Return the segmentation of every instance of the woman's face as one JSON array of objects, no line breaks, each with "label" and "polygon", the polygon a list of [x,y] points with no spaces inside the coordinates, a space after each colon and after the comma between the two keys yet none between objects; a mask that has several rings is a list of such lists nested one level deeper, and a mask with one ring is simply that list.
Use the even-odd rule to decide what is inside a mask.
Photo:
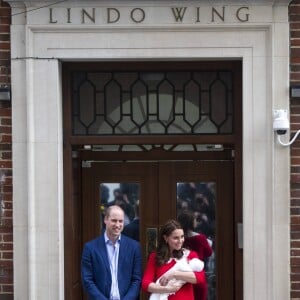
[{"label": "woman's face", "polygon": [[169,247],[170,252],[172,252],[174,250],[179,250],[181,249],[184,242],[184,233],[182,229],[175,229],[169,236],[165,236],[165,240]]}]

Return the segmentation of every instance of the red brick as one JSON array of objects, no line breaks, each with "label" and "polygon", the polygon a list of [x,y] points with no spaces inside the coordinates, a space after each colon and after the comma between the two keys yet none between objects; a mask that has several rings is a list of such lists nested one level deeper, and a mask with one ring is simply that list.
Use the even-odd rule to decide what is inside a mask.
[{"label": "red brick", "polygon": [[3,234],[2,237],[3,242],[13,242],[13,234]]},{"label": "red brick", "polygon": [[291,217],[291,224],[296,224],[294,225],[299,224],[300,224],[300,216],[293,216],[295,217]]},{"label": "red brick", "polygon": [[295,22],[300,21],[300,19],[299,15],[294,14],[292,15],[291,15],[289,19],[291,23],[292,22]]},{"label": "red brick", "polygon": [[299,290],[300,292],[300,282],[293,282],[295,283],[291,283],[291,289],[294,290]]},{"label": "red brick", "polygon": [[0,285],[3,284],[12,284],[13,282],[13,276],[12,272],[8,272],[8,270],[2,270],[1,272],[1,267],[0,269],[0,273],[2,272],[3,274],[3,276],[0,276]]},{"label": "red brick", "polygon": [[11,168],[12,168],[12,162],[10,161],[0,161],[0,168],[4,169]]},{"label": "red brick", "polygon": [[291,226],[291,230],[292,232],[296,231],[300,231],[300,224],[292,224]]},{"label": "red brick", "polygon": [[300,142],[297,138],[296,140],[293,144],[291,148],[292,149],[300,148]]},{"label": "red brick", "polygon": [[289,299],[293,300],[291,299],[299,300],[300,298],[300,292],[292,291],[291,290],[290,296],[291,298]]},{"label": "red brick", "polygon": [[11,17],[9,16],[0,16],[0,24],[10,24],[11,22]]},{"label": "red brick", "polygon": [[[13,291],[13,284],[4,284],[6,285],[2,285],[2,289],[3,293],[12,293]],[[13,298],[8,298],[9,296],[13,296],[11,295],[7,295],[7,300],[13,300]]]},{"label": "red brick", "polygon": [[293,80],[300,80],[300,74],[298,73],[290,73],[290,79]]},{"label": "red brick", "polygon": [[[12,283],[11,285],[5,284],[7,285],[2,285],[2,291],[5,293],[13,293],[13,287]],[[12,295],[7,295],[7,300],[13,300],[13,298],[8,298],[9,296],[12,297]]]},{"label": "red brick", "polygon": [[300,281],[300,274],[291,274],[291,282],[298,281]]},{"label": "red brick", "polygon": [[[13,218],[1,218],[0,223],[0,228],[4,229],[11,228],[13,226],[12,219]],[[10,232],[4,231],[4,233],[8,233]],[[1,248],[1,243],[0,245],[0,250]]]},{"label": "red brick", "polygon": [[0,251],[6,251],[13,250],[13,246],[12,243],[0,243]]},{"label": "red brick", "polygon": [[[291,261],[290,259],[291,263],[291,265],[296,266],[294,265],[300,266],[300,257],[291,257]],[[1,248],[1,243],[0,246]]]},{"label": "red brick", "polygon": [[[299,115],[300,113],[300,106],[298,105],[291,105],[291,113],[292,115],[297,114]],[[300,103],[299,102],[299,101],[300,100],[296,101],[296,104]],[[295,101],[293,98],[292,101]],[[293,102],[290,103],[293,104]]]},{"label": "red brick", "polygon": [[290,236],[292,240],[296,240],[300,239],[300,232],[299,231],[297,232],[292,232],[291,231]]},{"label": "red brick", "polygon": [[300,156],[300,148],[292,148],[291,151],[291,155],[294,156]]},{"label": "red brick", "polygon": [[291,196],[297,198],[295,197],[300,197],[300,191],[291,191]]},{"label": "red brick", "polygon": [[[292,62],[290,63],[300,63],[300,57],[291,57],[290,61]],[[300,32],[298,33],[299,35],[300,38]],[[0,35],[0,40],[1,38],[1,33]]]},{"label": "red brick", "polygon": [[5,118],[1,117],[0,121],[1,120],[0,126],[1,125],[12,125],[12,123],[11,118]]},{"label": "red brick", "polygon": [[[0,137],[0,142],[7,143],[11,143],[12,141],[12,136],[7,134],[1,134]],[[1,164],[0,167],[1,169]]]},{"label": "red brick", "polygon": [[0,33],[0,41],[10,41],[10,35],[5,33]]},{"label": "red brick", "polygon": [[291,267],[291,273],[294,274],[300,274],[300,266],[296,265],[295,265]]},{"label": "red brick", "polygon": [[7,75],[0,75],[0,82],[2,85],[9,84],[11,80],[10,79]]},{"label": "red brick", "polygon": [[[2,220],[8,220],[12,218],[12,210],[10,210],[4,209],[6,210],[2,210]],[[0,221],[0,226],[2,223],[0,219]]]},{"label": "red brick", "polygon": [[12,205],[12,194],[7,193],[3,195],[2,197],[3,203],[1,204],[5,206],[3,207],[8,209],[10,204],[11,207]]},{"label": "red brick", "polygon": [[[6,201],[3,201],[2,204],[4,209],[9,210],[7,209],[12,209],[13,205],[11,197],[11,195],[7,194],[5,195],[3,195]],[[10,197],[10,201],[9,199]]]},{"label": "red brick", "polygon": [[1,260],[0,263],[0,267],[8,269],[12,269],[13,263],[11,260]]},{"label": "red brick", "polygon": [[5,25],[7,24],[0,24],[0,32],[9,32],[10,30],[10,25],[9,24]]},{"label": "red brick", "polygon": [[8,185],[3,185],[2,187],[2,191],[4,194],[7,193],[12,193],[13,189],[13,187],[11,185],[7,186]]},{"label": "red brick", "polygon": [[6,133],[11,133],[12,132],[12,128],[9,126],[0,126],[0,130],[1,134]]},{"label": "red brick", "polygon": [[4,51],[0,51],[0,59],[4,59],[2,58],[6,59],[10,59],[10,52],[9,51],[5,51],[4,53]]},{"label": "red brick", "polygon": [[13,258],[13,253],[11,252],[2,252],[1,255],[2,253],[1,257],[4,259],[8,259],[12,260]]},{"label": "red brick", "polygon": [[292,165],[300,165],[300,158],[292,158],[291,161]]},{"label": "red brick", "polygon": [[11,161],[12,157],[12,153],[10,152],[2,152],[1,156],[0,154],[0,159],[4,159],[5,160],[10,159]]},{"label": "red brick", "polygon": [[5,109],[3,108],[1,108],[0,111],[0,116],[3,117],[10,117],[11,115],[11,109],[10,107]]},{"label": "red brick", "polygon": [[300,199],[298,198],[296,199],[291,199],[291,207],[297,206],[300,207]]},{"label": "red brick", "polygon": [[291,31],[290,33],[291,37],[295,39],[295,38],[299,38],[300,36],[300,31]]},{"label": "red brick", "polygon": [[292,174],[291,177],[291,182],[296,183],[300,183],[300,174]]},{"label": "red brick", "polygon": [[11,15],[11,11],[10,7],[1,7],[0,10],[0,15],[1,17],[4,16],[10,17]]},{"label": "red brick", "polygon": [[[291,65],[290,68],[291,72],[300,72],[300,65]],[[300,44],[300,39],[291,39],[291,43],[296,42],[298,44]],[[298,82],[294,83],[297,84],[297,83]]]},{"label": "red brick", "polygon": [[300,207],[295,207],[297,208],[291,208],[290,210],[290,214],[291,216],[295,216],[300,214]]},{"label": "red brick", "polygon": [[[13,220],[12,215],[13,211],[12,194],[13,189],[12,186],[12,147],[11,143],[12,139],[11,116],[11,103],[9,102],[0,101],[0,166],[1,176],[4,176],[5,180],[0,189],[1,205],[2,206],[0,228],[0,300],[13,300]],[[3,1],[0,0],[0,84],[6,84],[10,85],[11,78],[10,75],[10,36],[11,10],[9,5]]]},{"label": "red brick", "polygon": [[3,179],[4,180],[3,185],[11,185],[12,187],[12,179],[11,172],[8,171],[10,170],[4,170],[2,171],[6,171]]},{"label": "red brick", "polygon": [[[11,45],[10,42],[1,42],[0,45],[0,49],[3,50],[10,50]],[[5,74],[7,74],[6,72]]]}]

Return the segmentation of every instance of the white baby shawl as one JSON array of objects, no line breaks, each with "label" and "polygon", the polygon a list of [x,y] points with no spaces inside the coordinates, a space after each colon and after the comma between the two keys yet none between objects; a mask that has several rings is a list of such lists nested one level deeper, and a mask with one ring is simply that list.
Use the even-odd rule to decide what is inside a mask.
[{"label": "white baby shawl", "polygon": [[[199,272],[203,270],[204,266],[204,264],[200,259],[194,258],[189,261],[188,262],[187,258],[185,254],[181,259],[177,260],[176,259],[176,264],[164,274],[164,275],[171,272],[175,270],[180,271],[194,271]],[[169,295],[173,294],[171,293],[152,293],[150,296],[149,300],[167,300]],[[172,279],[168,284],[176,285],[180,287],[184,285],[186,281],[180,280]],[[160,284],[158,283],[161,277],[157,279],[156,283]]]}]

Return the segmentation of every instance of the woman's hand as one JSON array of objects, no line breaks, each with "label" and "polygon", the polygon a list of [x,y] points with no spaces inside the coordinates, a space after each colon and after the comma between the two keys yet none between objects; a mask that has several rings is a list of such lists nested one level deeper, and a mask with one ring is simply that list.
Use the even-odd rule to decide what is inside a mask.
[{"label": "woman's hand", "polygon": [[164,286],[165,291],[163,292],[165,293],[175,293],[179,290],[181,286],[176,285],[172,284],[168,284],[170,285]]},{"label": "woman's hand", "polygon": [[148,292],[153,293],[168,293],[170,294],[175,293],[179,290],[181,286],[176,285],[172,282],[170,282],[166,285],[164,286],[159,283],[155,283],[153,282],[149,284],[148,288]]},{"label": "woman's hand", "polygon": [[169,281],[170,281],[175,278],[175,272],[177,271],[171,271],[173,272],[168,272],[163,275],[160,279],[159,281],[160,285],[164,286],[168,285]]}]

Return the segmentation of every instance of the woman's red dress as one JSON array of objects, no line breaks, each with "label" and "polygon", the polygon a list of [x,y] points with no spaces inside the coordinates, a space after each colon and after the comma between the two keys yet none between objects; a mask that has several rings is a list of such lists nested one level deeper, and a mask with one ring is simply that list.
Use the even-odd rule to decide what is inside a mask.
[{"label": "woman's red dress", "polygon": [[[200,258],[203,262],[204,260],[212,255],[212,249],[210,245],[208,243],[206,236],[203,234],[199,234],[188,237],[185,238],[184,246],[189,249],[194,251],[198,254],[199,260]],[[194,285],[194,295],[196,300],[206,300],[207,298],[208,288],[206,283],[202,285]]]},{"label": "woman's red dress", "polygon": [[[156,253],[154,252],[149,255],[149,256],[142,280],[142,289],[147,292],[149,284],[155,281],[160,277],[167,271],[175,265],[175,260],[173,259],[161,266],[156,266]],[[167,300],[195,300],[193,290],[193,284],[189,283],[185,283],[175,294],[169,296]],[[206,280],[204,271],[199,272],[194,272],[196,276],[197,281],[197,285],[206,285]],[[187,257],[188,261],[194,258],[198,258],[197,253],[191,250]]]}]

